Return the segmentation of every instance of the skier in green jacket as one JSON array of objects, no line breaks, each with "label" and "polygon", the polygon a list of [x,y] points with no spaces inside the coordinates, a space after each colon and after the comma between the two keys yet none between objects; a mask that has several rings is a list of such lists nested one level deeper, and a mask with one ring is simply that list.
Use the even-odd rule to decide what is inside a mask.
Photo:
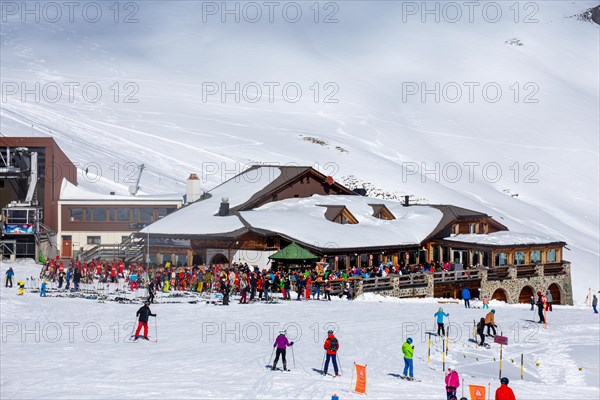
[{"label": "skier in green jacket", "polygon": [[405,379],[414,380],[413,367],[413,360],[414,346],[412,346],[412,342],[413,342],[412,338],[407,338],[406,342],[402,345],[402,350],[404,357],[404,365],[403,378]]}]

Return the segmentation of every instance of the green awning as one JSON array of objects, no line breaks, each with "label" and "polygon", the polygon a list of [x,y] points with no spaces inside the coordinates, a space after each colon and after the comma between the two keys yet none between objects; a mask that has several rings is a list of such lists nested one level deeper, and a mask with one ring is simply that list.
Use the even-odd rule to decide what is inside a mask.
[{"label": "green awning", "polygon": [[279,260],[283,261],[288,260],[301,260],[318,259],[319,257],[315,255],[304,249],[295,243],[291,243],[291,244],[282,249],[267,258],[274,260]]}]

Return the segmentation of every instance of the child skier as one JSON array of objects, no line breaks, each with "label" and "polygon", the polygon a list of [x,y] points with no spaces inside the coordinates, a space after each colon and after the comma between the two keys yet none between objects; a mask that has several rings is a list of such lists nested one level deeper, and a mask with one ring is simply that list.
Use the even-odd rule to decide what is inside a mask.
[{"label": "child skier", "polygon": [[156,317],[156,314],[153,314],[150,309],[149,306],[150,303],[147,300],[142,307],[137,311],[136,316],[138,316],[138,326],[135,334],[134,341],[140,338],[139,334],[143,326],[144,329],[144,336],[141,338],[148,340],[148,319],[150,315]]},{"label": "child skier", "polygon": [[323,346],[326,351],[326,359],[323,370],[323,375],[327,375],[328,366],[330,361],[332,361],[335,374],[335,376],[338,376],[337,352],[339,349],[339,344],[338,340],[334,335],[333,330],[329,330],[327,339],[325,341]]},{"label": "child skier", "polygon": [[404,364],[403,379],[414,380],[413,367],[413,362],[414,346],[412,346],[413,339],[409,337],[403,345],[402,350],[404,358]]},{"label": "child skier", "polygon": [[448,368],[448,371],[445,378],[446,390],[448,400],[452,398],[452,397],[456,398],[456,394],[457,390],[460,385],[460,381],[458,373],[452,368]]},{"label": "child skier", "polygon": [[533,311],[534,310],[535,302],[534,296],[530,296],[530,303],[531,307],[530,311]]},{"label": "child skier", "polygon": [[293,346],[294,342],[289,342],[286,336],[286,330],[280,330],[279,335],[274,342],[273,347],[276,348],[276,354],[275,359],[272,366],[273,371],[277,369],[276,366],[278,362],[280,356],[281,356],[283,365],[283,370],[287,372],[286,359],[286,348],[289,346]]},{"label": "child skier", "polygon": [[24,294],[25,284],[22,280],[20,280],[17,282],[18,288],[18,295],[22,295]]},{"label": "child skier", "polygon": [[437,333],[439,337],[441,331],[441,336],[445,336],[444,319],[444,317],[448,317],[449,315],[450,314],[444,312],[442,307],[441,309],[441,306],[438,311],[434,315],[434,317],[437,317],[437,322],[438,328]]},{"label": "child skier", "polygon": [[482,308],[484,309],[488,309],[489,307],[489,300],[488,296],[484,296],[482,301],[483,305]]},{"label": "child skier", "polygon": [[46,288],[48,284],[48,281],[46,280],[44,280],[41,286],[40,293],[40,297],[47,297],[46,292]]}]

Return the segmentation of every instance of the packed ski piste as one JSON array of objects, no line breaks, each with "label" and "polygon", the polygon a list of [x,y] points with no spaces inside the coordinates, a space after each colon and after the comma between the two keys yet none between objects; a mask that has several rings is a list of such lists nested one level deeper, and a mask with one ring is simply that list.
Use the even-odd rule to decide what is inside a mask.
[{"label": "packed ski piste", "polygon": [[509,305],[489,298],[489,294],[462,289],[456,299],[428,298],[399,299],[368,293],[356,298],[349,283],[353,277],[377,277],[412,272],[385,265],[334,272],[326,266],[293,270],[261,271],[244,264],[183,267],[167,263],[155,268],[109,260],[65,264],[60,259],[37,263],[31,260],[1,263],[5,280],[0,292],[2,327],[1,369],[1,398],[177,398],[420,399],[593,399],[599,396],[599,334],[597,295],[593,293],[573,306],[553,306],[551,293],[539,290],[529,304]]}]

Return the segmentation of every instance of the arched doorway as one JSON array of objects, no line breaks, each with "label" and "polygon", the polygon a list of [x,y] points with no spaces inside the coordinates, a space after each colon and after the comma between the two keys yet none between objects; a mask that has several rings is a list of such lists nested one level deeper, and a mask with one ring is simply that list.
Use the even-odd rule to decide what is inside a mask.
[{"label": "arched doorway", "polygon": [[507,300],[507,295],[505,290],[501,288],[498,288],[492,295],[492,299],[505,302],[509,302]]},{"label": "arched doorway", "polygon": [[531,296],[534,296],[535,293],[533,288],[530,286],[524,286],[520,292],[518,302],[522,304],[529,304]]},{"label": "arched doorway", "polygon": [[554,283],[550,285],[548,289],[549,289],[552,296],[552,304],[562,304],[561,299],[561,294],[560,287],[558,284]]},{"label": "arched doorway", "polygon": [[210,264],[228,264],[229,262],[227,258],[224,254],[220,253],[216,253],[211,259]]}]

